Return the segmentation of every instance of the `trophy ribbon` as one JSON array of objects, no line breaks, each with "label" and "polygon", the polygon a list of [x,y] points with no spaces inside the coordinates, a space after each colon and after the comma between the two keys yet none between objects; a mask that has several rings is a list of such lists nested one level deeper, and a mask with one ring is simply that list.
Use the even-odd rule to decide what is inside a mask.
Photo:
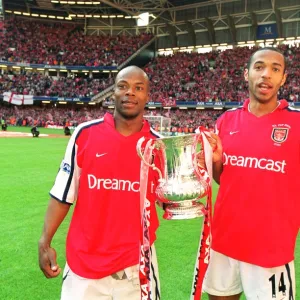
[{"label": "trophy ribbon", "polygon": [[202,286],[205,274],[209,264],[210,256],[211,234],[212,207],[212,149],[207,139],[206,135],[210,134],[208,130],[202,127],[199,127],[198,132],[202,133],[201,134],[201,139],[203,143],[204,147],[204,157],[206,165],[207,170],[200,168],[199,173],[205,178],[208,185],[207,199],[205,209],[206,209],[206,213],[204,217],[201,236],[197,253],[197,259],[195,265],[192,289],[190,300],[201,300],[202,290]]},{"label": "trophy ribbon", "polygon": [[[141,291],[141,300],[152,300],[151,289],[151,250],[149,230],[150,222],[150,202],[147,198],[147,189],[149,164],[152,158],[152,152],[153,150],[152,141],[151,139],[147,141],[145,146],[144,157],[145,161],[149,163],[145,163],[142,159],[140,173],[140,198],[141,220],[141,225],[140,250],[139,275]],[[145,139],[143,138],[138,141],[138,148],[141,149],[143,142],[144,144]]]}]

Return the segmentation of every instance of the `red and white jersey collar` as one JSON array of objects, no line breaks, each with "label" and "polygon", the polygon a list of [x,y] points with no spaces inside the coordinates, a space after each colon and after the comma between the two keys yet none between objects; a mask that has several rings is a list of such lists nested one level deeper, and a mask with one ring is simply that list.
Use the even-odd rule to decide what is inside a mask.
[{"label": "red and white jersey collar", "polygon": [[[275,110],[276,112],[279,108],[280,110],[284,109],[289,106],[288,102],[284,99],[282,100],[277,100],[281,103],[279,105]],[[244,111],[248,111],[249,113],[248,106],[250,102],[250,99],[249,98],[245,100],[243,104],[243,109]]]},{"label": "red and white jersey collar", "polygon": [[[111,126],[115,128],[115,121],[113,115],[109,113],[106,113],[104,116],[104,121]],[[146,132],[148,133],[150,129],[150,126],[148,122],[149,121],[143,120],[143,126],[140,132]]]}]

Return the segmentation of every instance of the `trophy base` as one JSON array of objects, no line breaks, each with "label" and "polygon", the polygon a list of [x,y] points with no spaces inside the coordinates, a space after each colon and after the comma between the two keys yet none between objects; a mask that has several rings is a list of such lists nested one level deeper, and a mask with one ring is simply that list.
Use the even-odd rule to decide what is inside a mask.
[{"label": "trophy base", "polygon": [[163,218],[167,220],[178,220],[191,219],[204,216],[205,214],[205,208],[203,204],[201,203],[188,201],[190,205],[191,206],[187,206],[184,202],[176,204],[171,204],[167,205]]}]

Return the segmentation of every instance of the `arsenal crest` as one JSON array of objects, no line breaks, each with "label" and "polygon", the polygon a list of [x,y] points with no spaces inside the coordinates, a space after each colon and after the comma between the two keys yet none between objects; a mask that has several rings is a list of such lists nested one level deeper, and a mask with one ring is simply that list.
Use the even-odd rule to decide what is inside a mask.
[{"label": "arsenal crest", "polygon": [[273,128],[271,137],[273,141],[277,143],[281,143],[285,141],[287,139],[288,135],[289,128]]}]

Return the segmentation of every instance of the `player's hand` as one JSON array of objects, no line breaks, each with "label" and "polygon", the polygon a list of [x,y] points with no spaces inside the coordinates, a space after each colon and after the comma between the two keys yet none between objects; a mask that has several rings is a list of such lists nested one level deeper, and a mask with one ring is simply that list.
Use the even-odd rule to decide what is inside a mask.
[{"label": "player's hand", "polygon": [[223,151],[222,145],[220,137],[216,134],[211,132],[209,135],[207,134],[206,133],[207,139],[209,143],[212,148],[213,152],[213,162],[220,162],[222,161]]},{"label": "player's hand", "polygon": [[56,258],[56,253],[55,249],[47,245],[40,241],[39,244],[39,264],[40,268],[44,274],[46,278],[52,278],[56,277],[60,274],[61,270],[61,269],[57,263]]}]

